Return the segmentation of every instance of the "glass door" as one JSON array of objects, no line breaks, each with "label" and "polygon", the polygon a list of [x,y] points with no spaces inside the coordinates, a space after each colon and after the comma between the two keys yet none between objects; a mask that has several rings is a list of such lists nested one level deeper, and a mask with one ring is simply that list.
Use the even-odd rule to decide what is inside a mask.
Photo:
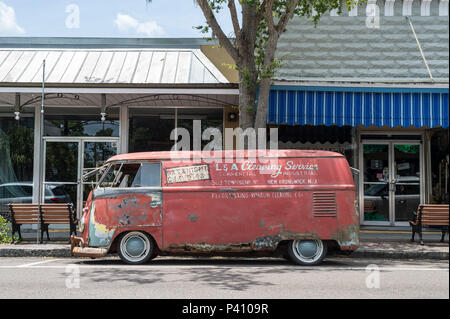
[{"label": "glass door", "polygon": [[45,168],[44,182],[45,188],[44,195],[46,203],[72,203],[76,209],[77,207],[79,172],[79,167],[80,161],[79,157],[80,149],[80,142],[76,140],[63,141],[51,140],[45,140]]},{"label": "glass door", "polygon": [[82,176],[90,172],[96,171],[87,178],[82,179],[82,195],[79,200],[79,205],[83,208],[90,192],[97,184],[103,172],[97,169],[104,165],[107,160],[118,153],[118,140],[83,140],[83,148],[82,152],[83,156],[82,160],[83,162]]},{"label": "glass door", "polygon": [[72,137],[68,138],[64,137],[46,137],[45,140],[45,202],[61,203],[66,202],[72,203],[77,212],[80,217],[82,209],[91,189],[95,186],[100,177],[101,172],[92,175],[86,181],[82,178],[84,174],[94,169],[102,166],[107,159],[118,153],[118,138],[114,137],[109,138],[107,137]]},{"label": "glass door", "polygon": [[407,222],[411,217],[412,211],[416,210],[421,200],[421,185],[420,181],[421,176],[420,153],[420,144],[413,144],[393,143],[392,151],[393,157],[393,183],[392,187],[394,191],[394,219],[396,223],[401,222]]},{"label": "glass door", "polygon": [[362,211],[361,222],[367,225],[382,225],[401,226],[408,225],[407,222],[411,217],[413,212],[418,206],[422,202],[423,186],[421,182],[422,162],[422,155],[421,144],[416,141],[363,141],[362,146],[362,170],[361,183],[362,196],[361,211]]},{"label": "glass door", "polygon": [[390,178],[389,151],[389,143],[376,143],[372,142],[369,144],[363,144],[363,168],[362,172],[363,184],[363,194],[364,198],[362,207],[363,211],[363,221],[382,224],[388,224],[390,221]]}]

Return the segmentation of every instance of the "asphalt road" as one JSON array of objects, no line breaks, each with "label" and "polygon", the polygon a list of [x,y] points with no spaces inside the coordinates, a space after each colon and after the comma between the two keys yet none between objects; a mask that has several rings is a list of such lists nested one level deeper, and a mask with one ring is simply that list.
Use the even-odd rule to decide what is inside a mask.
[{"label": "asphalt road", "polygon": [[421,261],[369,260],[345,258],[328,258],[321,266],[311,267],[301,267],[281,259],[271,258],[261,259],[217,258],[207,259],[172,257],[160,257],[147,264],[139,266],[124,265],[118,258],[91,259],[19,258],[0,258],[0,298],[122,298],[185,299],[272,298],[276,299],[331,298],[372,298],[376,299],[393,298],[449,298],[449,262]]}]

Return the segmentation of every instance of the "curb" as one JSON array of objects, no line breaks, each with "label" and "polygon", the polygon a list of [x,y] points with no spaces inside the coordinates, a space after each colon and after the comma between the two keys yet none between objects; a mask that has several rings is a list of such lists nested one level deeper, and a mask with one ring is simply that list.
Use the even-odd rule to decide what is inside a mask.
[{"label": "curb", "polygon": [[71,257],[71,253],[70,248],[32,248],[34,249],[28,248],[8,248],[0,248],[0,257]]},{"label": "curb", "polygon": [[[449,260],[449,252],[437,251],[394,251],[370,249],[359,249],[347,256],[343,255],[338,255],[339,257],[348,258],[355,258],[402,259],[409,259],[424,260],[428,259],[435,260]],[[0,257],[71,257],[70,247],[52,248],[24,248],[20,247],[14,248],[4,247],[0,247]]]},{"label": "curb", "polygon": [[391,251],[387,250],[365,249],[358,249],[352,253],[349,257],[360,258],[371,258],[394,259],[416,259],[423,260],[427,259],[438,260],[449,260],[449,252],[437,251]]}]

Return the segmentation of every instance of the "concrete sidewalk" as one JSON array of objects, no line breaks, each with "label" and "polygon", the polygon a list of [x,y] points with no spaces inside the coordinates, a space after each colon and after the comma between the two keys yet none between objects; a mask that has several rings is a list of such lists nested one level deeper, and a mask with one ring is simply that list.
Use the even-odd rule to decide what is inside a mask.
[{"label": "concrete sidewalk", "polygon": [[[412,243],[407,239],[386,240],[380,239],[361,238],[361,243],[359,249],[344,258],[372,258],[395,259],[418,259],[449,260],[449,246],[447,238],[444,243],[440,243],[438,239],[428,239],[424,236],[425,246],[418,245],[418,242]],[[44,242],[44,244],[36,244],[36,241],[24,241],[17,244],[0,244],[0,257],[71,257],[70,250],[70,245],[65,241]]]}]

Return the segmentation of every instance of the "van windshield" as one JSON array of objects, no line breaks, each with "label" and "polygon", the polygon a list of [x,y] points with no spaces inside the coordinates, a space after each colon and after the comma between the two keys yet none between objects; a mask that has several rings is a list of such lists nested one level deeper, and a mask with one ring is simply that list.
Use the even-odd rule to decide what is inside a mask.
[{"label": "van windshield", "polygon": [[99,187],[108,188],[119,188],[142,187],[161,187],[161,182],[160,163],[117,163],[111,165],[106,172]]}]

